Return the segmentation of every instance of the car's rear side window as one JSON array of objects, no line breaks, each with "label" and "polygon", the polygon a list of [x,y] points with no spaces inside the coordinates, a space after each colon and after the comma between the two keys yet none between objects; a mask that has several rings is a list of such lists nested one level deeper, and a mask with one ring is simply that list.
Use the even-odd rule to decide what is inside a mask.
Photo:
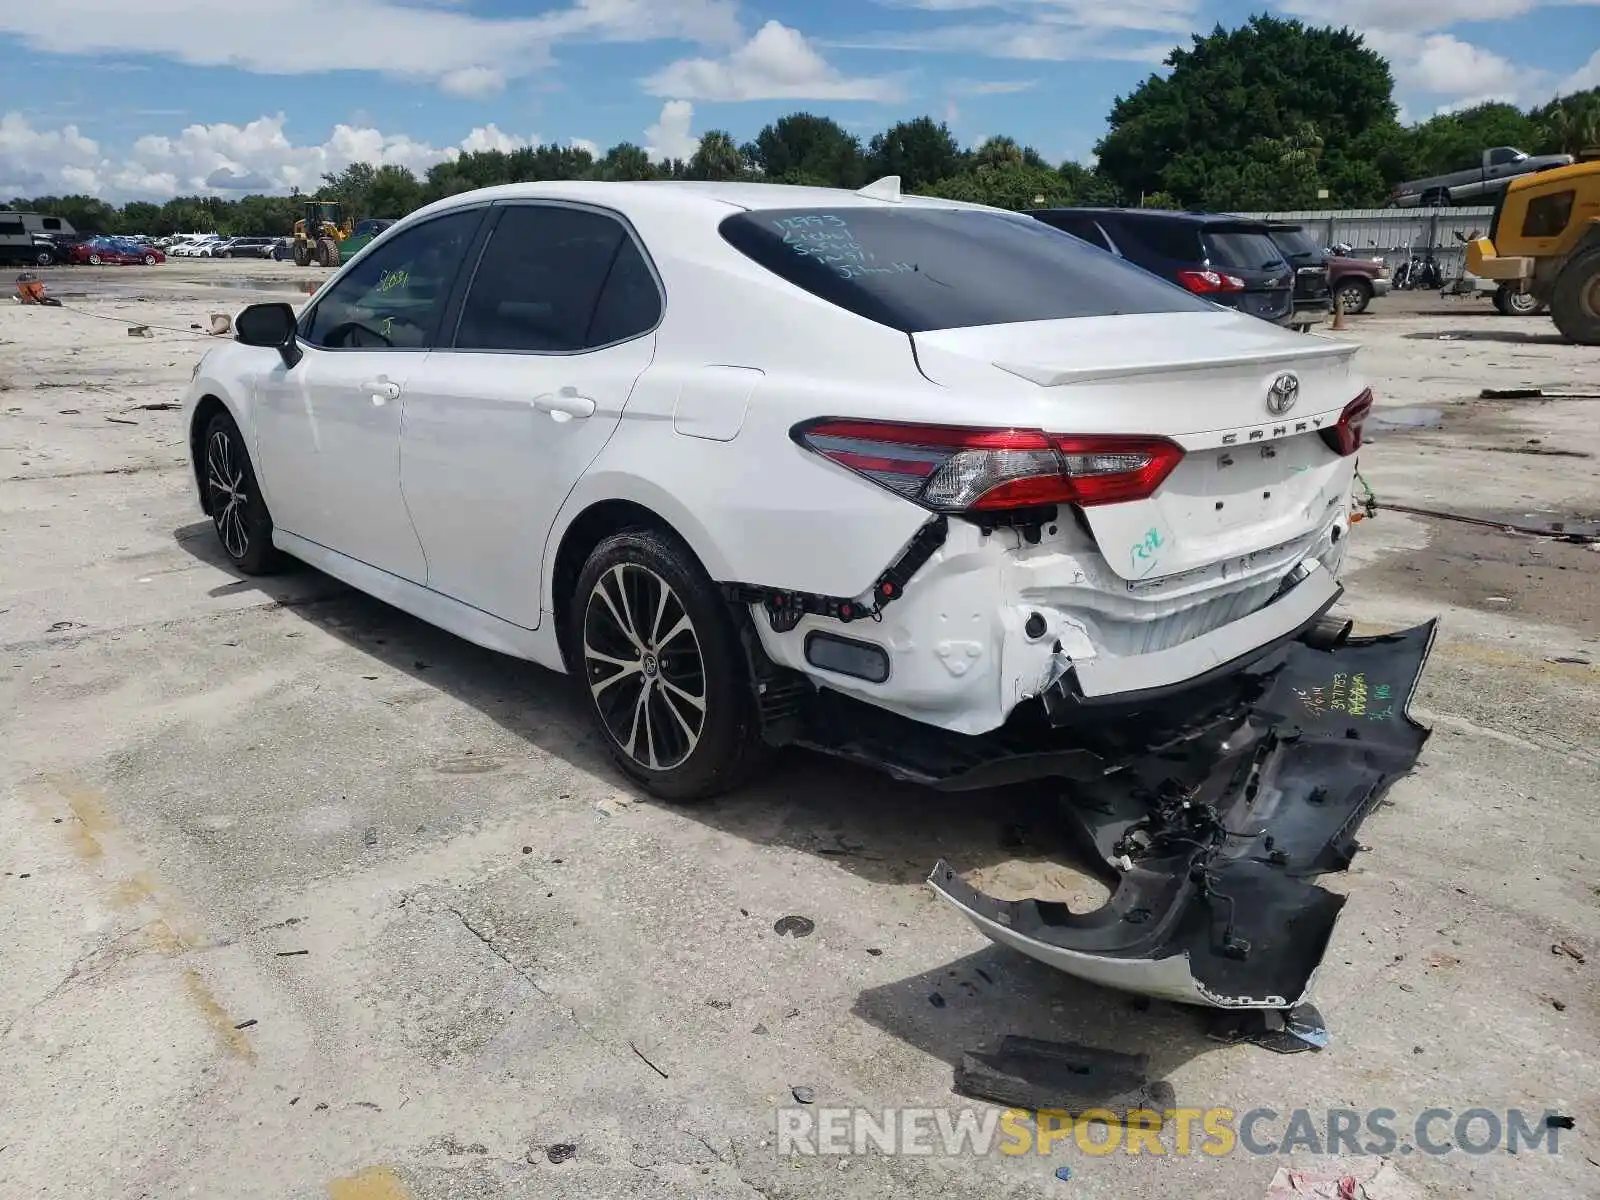
[{"label": "car's rear side window", "polygon": [[1117,314],[1208,310],[1212,307],[1181,289],[1029,217],[982,211],[920,207],[854,207],[766,210],[741,213],[723,220],[719,230],[730,245],[775,274],[818,297],[868,319],[904,332]]},{"label": "car's rear side window", "polygon": [[462,307],[454,348],[565,354],[585,349],[598,300],[621,245],[630,235],[616,219],[593,211],[557,205],[514,205],[506,208],[489,241]]},{"label": "car's rear side window", "polygon": [[1187,220],[1126,215],[1122,220],[1125,227],[1132,235],[1134,239],[1156,256],[1182,263],[1191,264],[1200,262],[1204,257],[1196,224]]}]

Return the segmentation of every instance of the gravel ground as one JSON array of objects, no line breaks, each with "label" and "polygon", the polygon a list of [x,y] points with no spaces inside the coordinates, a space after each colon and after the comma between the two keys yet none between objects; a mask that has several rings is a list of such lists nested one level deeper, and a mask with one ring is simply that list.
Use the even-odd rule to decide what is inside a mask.
[{"label": "gravel ground", "polygon": [[[745,792],[693,809],[654,804],[610,771],[565,680],[457,641],[309,570],[249,581],[226,570],[192,495],[175,401],[207,339],[190,327],[258,298],[292,297],[323,272],[276,264],[198,262],[48,274],[68,310],[0,307],[0,901],[0,1197],[330,1197],[336,1200],[574,1197],[1259,1197],[1280,1165],[1326,1163],[1304,1145],[1289,1155],[1087,1154],[1066,1140],[1049,1155],[778,1157],[774,1110],[808,1087],[817,1105],[963,1107],[948,1089],[960,1053],[1015,1032],[1146,1053],[1185,1107],[1394,1109],[1407,1146],[1412,1118],[1430,1107],[1567,1113],[1557,1152],[1394,1154],[1419,1196],[1558,1197],[1600,1194],[1600,832],[1593,806],[1600,789],[1600,554],[1585,546],[1387,510],[1355,527],[1345,609],[1367,631],[1444,618],[1417,715],[1436,731],[1417,769],[1363,828],[1369,851],[1330,885],[1350,895],[1316,991],[1334,1038],[1324,1052],[1285,1057],[1209,1041],[1195,1012],[1095,989],[988,945],[920,882],[940,855],[1004,890],[1096,895],[1035,794],[939,796],[797,753]],[[1547,318],[1498,318],[1486,302],[1395,296],[1348,324],[1387,415],[1361,465],[1380,501],[1507,522],[1599,517],[1600,400],[1479,402],[1482,387],[1600,385],[1600,351],[1560,345]],[[786,914],[815,922],[808,938],[775,935]]]}]

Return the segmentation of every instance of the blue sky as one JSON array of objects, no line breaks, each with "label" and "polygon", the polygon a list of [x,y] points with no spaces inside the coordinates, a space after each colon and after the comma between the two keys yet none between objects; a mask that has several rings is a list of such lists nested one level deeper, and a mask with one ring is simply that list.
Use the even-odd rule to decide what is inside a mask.
[{"label": "blue sky", "polygon": [[423,168],[455,152],[538,141],[606,146],[624,139],[646,145],[655,155],[687,156],[707,128],[726,128],[743,141],[776,116],[799,109],[829,114],[863,138],[901,118],[929,113],[947,121],[964,143],[1007,132],[1049,157],[1090,159],[1110,102],[1149,74],[1172,44],[1261,10],[1360,29],[1393,63],[1404,114],[1412,119],[1490,97],[1535,103],[1563,90],[1600,84],[1600,0],[907,0],[282,0],[235,9],[200,0],[5,0],[0,21],[0,196],[86,190],[117,199],[314,186],[322,172],[361,158]]}]

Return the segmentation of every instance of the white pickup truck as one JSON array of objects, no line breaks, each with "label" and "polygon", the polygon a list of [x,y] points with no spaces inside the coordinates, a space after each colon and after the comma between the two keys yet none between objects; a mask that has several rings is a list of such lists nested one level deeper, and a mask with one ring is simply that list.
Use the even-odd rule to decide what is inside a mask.
[{"label": "white pickup truck", "polygon": [[1574,157],[1563,154],[1532,156],[1514,147],[1496,147],[1483,151],[1481,165],[1444,175],[1403,182],[1395,186],[1388,203],[1389,207],[1441,207],[1494,203],[1510,179],[1522,175],[1571,164]]}]

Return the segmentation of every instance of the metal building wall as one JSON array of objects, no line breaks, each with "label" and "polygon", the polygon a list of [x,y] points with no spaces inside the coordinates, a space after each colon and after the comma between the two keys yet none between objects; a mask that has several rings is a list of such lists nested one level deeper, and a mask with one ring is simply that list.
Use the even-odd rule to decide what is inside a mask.
[{"label": "metal building wall", "polygon": [[1468,238],[1488,235],[1493,207],[1401,208],[1354,210],[1316,210],[1246,213],[1241,216],[1299,223],[1324,247],[1342,242],[1351,244],[1355,257],[1382,258],[1392,271],[1409,256],[1424,257],[1431,250],[1445,280],[1461,274],[1465,256],[1465,244],[1454,236],[1457,232]]}]

